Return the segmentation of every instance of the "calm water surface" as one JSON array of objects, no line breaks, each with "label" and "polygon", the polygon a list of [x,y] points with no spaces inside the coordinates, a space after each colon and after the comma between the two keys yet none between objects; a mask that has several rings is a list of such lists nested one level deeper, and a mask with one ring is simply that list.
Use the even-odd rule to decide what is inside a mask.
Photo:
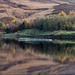
[{"label": "calm water surface", "polygon": [[[54,59],[57,59],[63,61],[61,60],[65,58],[64,62],[67,58],[68,59],[70,60],[71,58],[74,59],[75,55],[75,44],[70,43],[72,44],[68,44],[64,43],[66,44],[61,44],[49,42],[29,42],[31,41],[27,42],[21,42],[13,40],[2,40],[1,38],[0,43],[0,55],[2,51],[2,53],[10,54],[13,54],[13,56],[17,55],[19,52],[23,52],[27,54],[32,54],[33,53],[38,55],[42,55],[50,57]],[[2,60],[2,55],[1,58]]]},{"label": "calm water surface", "polygon": [[[21,42],[13,40],[4,40],[0,39],[0,64],[1,68],[0,66],[0,71],[5,71],[11,67],[13,65],[24,63],[28,62],[28,60],[32,61],[33,62],[37,62],[34,60],[32,60],[36,58],[38,61],[40,60],[39,64],[43,65],[42,60],[47,61],[48,59],[52,59],[54,62],[62,64],[74,63],[75,61],[75,44],[65,44],[67,43],[63,44],[56,43],[50,42],[29,42],[31,41],[27,42]],[[2,66],[2,65],[8,65],[3,67]],[[14,62],[17,61],[19,62]],[[12,62],[14,63],[11,63]],[[38,65],[38,62],[37,63]]]}]

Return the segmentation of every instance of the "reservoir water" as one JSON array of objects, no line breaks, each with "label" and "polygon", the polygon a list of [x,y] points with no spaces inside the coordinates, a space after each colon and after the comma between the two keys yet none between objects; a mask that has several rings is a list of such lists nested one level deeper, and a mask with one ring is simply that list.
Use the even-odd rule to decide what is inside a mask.
[{"label": "reservoir water", "polygon": [[[50,41],[25,41],[21,40],[23,41],[17,40],[18,41],[14,40],[10,40],[6,39],[7,40],[1,39],[0,40],[0,72],[4,74],[20,74],[18,73],[23,74],[44,74],[42,73],[50,74],[52,73],[53,74],[57,73],[58,75],[61,71],[61,74],[66,73],[64,74],[68,74],[69,72],[71,73],[75,73],[74,72],[75,65],[74,67],[75,59],[75,45],[73,41],[72,42],[70,41],[71,42],[66,42],[66,40],[61,43],[61,40],[57,40],[56,42],[52,40]],[[70,69],[71,67],[73,70],[70,72]]]}]

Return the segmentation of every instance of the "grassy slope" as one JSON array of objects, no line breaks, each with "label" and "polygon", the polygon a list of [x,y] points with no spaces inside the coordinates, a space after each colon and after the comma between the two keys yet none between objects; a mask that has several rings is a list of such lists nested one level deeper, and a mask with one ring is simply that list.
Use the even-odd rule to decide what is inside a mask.
[{"label": "grassy slope", "polygon": [[50,35],[52,33],[48,31],[48,33],[46,30],[46,32],[38,30],[39,29],[25,29],[27,30],[22,30],[24,31],[17,33],[20,35],[32,36],[41,35]]},{"label": "grassy slope", "polygon": [[54,36],[59,35],[75,35],[75,31],[66,31],[62,30],[50,32],[51,31],[41,31],[37,29],[28,29],[14,33],[8,33],[4,34],[4,38],[16,38],[16,35],[25,36],[42,36],[45,35],[43,36],[52,35],[56,35]]},{"label": "grassy slope", "polygon": [[58,13],[62,10],[61,9],[66,12],[71,10],[75,10],[75,8],[73,7],[75,7],[73,3],[75,3],[75,0],[0,0],[0,18],[3,17],[11,17],[15,19],[21,19],[21,20],[25,18],[28,19],[26,18],[31,19],[32,19],[36,17],[43,17],[47,15],[49,16],[49,15],[53,13],[54,15],[54,13]]},{"label": "grassy slope", "polygon": [[74,35],[75,33],[75,31],[71,31],[59,30],[60,31],[55,31],[50,34],[57,35]]},{"label": "grassy slope", "polygon": [[18,33],[20,35],[30,36],[43,35],[75,35],[75,31],[66,31],[62,30],[50,32],[51,31],[45,31],[47,32],[43,31],[42,31],[35,29],[27,29],[25,30],[24,30]]}]

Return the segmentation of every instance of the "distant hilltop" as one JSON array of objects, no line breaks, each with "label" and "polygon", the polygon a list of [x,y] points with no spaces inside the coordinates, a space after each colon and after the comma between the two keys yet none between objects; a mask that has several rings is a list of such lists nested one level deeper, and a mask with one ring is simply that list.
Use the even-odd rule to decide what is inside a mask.
[{"label": "distant hilltop", "polygon": [[70,10],[74,10],[75,12],[75,0],[0,0],[0,18],[7,17],[11,17],[16,20],[19,20],[17,19],[21,20],[25,18],[30,19],[38,17],[42,17],[51,15],[52,14],[57,14],[62,11],[66,12],[67,14]]}]

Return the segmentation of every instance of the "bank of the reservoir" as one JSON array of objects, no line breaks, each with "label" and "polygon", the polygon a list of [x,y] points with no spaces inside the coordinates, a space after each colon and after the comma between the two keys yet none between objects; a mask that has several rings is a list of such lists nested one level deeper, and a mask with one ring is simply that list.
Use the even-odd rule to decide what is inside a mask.
[{"label": "bank of the reservoir", "polygon": [[17,38],[22,38],[20,37],[25,38],[36,38],[49,39],[75,39],[75,31],[68,31],[62,30],[50,32],[51,31],[43,31],[36,29],[28,29],[14,33],[9,33],[1,34],[0,37],[5,38],[14,38],[12,39]]}]

